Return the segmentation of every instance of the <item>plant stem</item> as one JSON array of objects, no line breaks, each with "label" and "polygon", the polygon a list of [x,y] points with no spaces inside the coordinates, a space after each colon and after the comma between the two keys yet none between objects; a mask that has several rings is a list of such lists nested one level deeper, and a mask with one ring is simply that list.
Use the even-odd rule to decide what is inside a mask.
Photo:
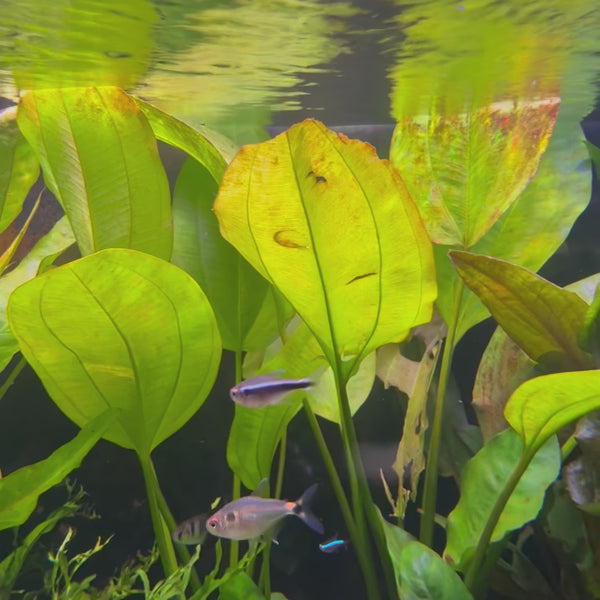
[{"label": "plant stem", "polygon": [[382,525],[370,492],[359,449],[358,441],[351,415],[346,386],[340,379],[341,384],[338,388],[340,408],[344,408],[344,416],[342,422],[346,430],[349,444],[350,459],[356,471],[360,497],[378,552],[384,577],[386,587],[389,598],[397,598],[397,593],[394,572],[388,550]]},{"label": "plant stem", "polygon": [[[262,558],[259,582],[259,587],[266,599],[270,598],[271,593],[270,580],[270,560],[271,542],[267,541],[262,552]],[[272,498],[280,498],[282,489],[285,462],[287,434],[285,429],[280,440],[279,448],[278,463],[275,487]]]},{"label": "plant stem", "polygon": [[529,455],[523,454],[510,475],[494,504],[480,536],[472,558],[466,571],[464,581],[466,586],[471,590],[477,585],[481,583],[479,580],[480,569],[485,557],[486,552],[494,530],[506,504],[526,469],[531,459]]},{"label": "plant stem", "polygon": [[19,360],[15,365],[8,376],[5,382],[0,387],[0,399],[2,399],[7,391],[14,382],[16,378],[20,373],[27,363],[25,359],[21,356]]},{"label": "plant stem", "polygon": [[565,462],[568,458],[573,450],[577,447],[577,441],[574,432],[568,438],[561,447],[561,462]]},{"label": "plant stem", "polygon": [[279,445],[279,449],[278,464],[276,478],[274,493],[273,498],[280,498],[282,490],[284,471],[286,455],[287,437],[287,430],[284,430]]},{"label": "plant stem", "polygon": [[[234,356],[234,385],[238,383],[242,380],[242,350],[236,350]],[[239,544],[238,540],[231,540],[230,544],[229,563],[231,568],[235,567],[238,563],[239,557]],[[232,490],[232,500],[240,499],[241,485],[239,476],[234,473],[233,475]]]},{"label": "plant stem", "polygon": [[150,456],[138,455],[145,483],[153,528],[158,547],[165,576],[168,577],[177,569],[177,564],[173,547],[171,542],[170,535],[160,511],[158,498],[160,494],[157,478]]},{"label": "plant stem", "polygon": [[460,279],[457,283],[454,295],[451,319],[448,325],[448,333],[443,349],[439,380],[437,389],[433,419],[430,434],[424,483],[422,514],[420,529],[420,541],[430,547],[432,546],[434,522],[435,517],[440,444],[442,433],[445,393],[450,372],[455,342],[456,329],[464,285]]},{"label": "plant stem", "polygon": [[262,558],[261,569],[259,579],[259,587],[266,599],[269,599],[271,595],[270,578],[270,558],[271,542],[267,541],[262,552]]},{"label": "plant stem", "polygon": [[320,427],[306,397],[303,400],[303,407],[327,471],[351,540],[360,567],[364,577],[369,600],[379,600],[378,588],[374,565],[368,551],[368,541],[364,531],[359,530],[354,520],[352,512],[344,491],[334,463],[321,431]]},{"label": "plant stem", "polygon": [[354,459],[353,452],[353,445],[351,437],[353,433],[356,447],[358,447],[347,396],[344,380],[342,374],[341,364],[339,364],[333,369],[334,373],[340,419],[340,430],[347,467],[354,518],[356,525],[362,536],[366,539],[366,529],[359,485],[357,469],[359,465],[363,466],[359,456],[358,464]]},{"label": "plant stem", "polygon": [[[158,494],[157,498],[159,509],[169,531],[171,532],[176,528],[176,523],[168,506],[157,481]],[[187,564],[192,559],[185,545],[179,544],[175,544],[175,550],[182,564]],[[197,591],[202,587],[195,567],[192,567],[190,574],[190,584],[193,591]]]}]

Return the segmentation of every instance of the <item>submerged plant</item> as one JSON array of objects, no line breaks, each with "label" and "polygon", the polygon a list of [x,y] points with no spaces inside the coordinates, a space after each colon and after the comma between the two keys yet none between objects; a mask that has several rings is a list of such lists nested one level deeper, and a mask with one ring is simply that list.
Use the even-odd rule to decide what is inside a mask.
[{"label": "submerged plant", "polygon": [[[370,146],[334,133],[316,121],[301,122],[268,142],[245,146],[238,152],[209,131],[197,131],[114,87],[32,91],[1,122],[11,142],[4,149],[24,175],[4,186],[6,215],[14,215],[15,195],[22,201],[40,165],[47,185],[66,215],[16,268],[0,278],[7,326],[0,329],[0,359],[5,367],[19,349],[61,411],[82,429],[78,436],[43,461],[0,478],[0,524],[4,529],[24,523],[41,493],[68,475],[100,437],[136,453],[143,473],[153,529],[165,578],[153,585],[143,564],[106,593],[115,598],[139,585],[147,598],[205,598],[221,587],[221,598],[270,597],[269,544],[255,544],[240,559],[237,540],[230,543],[229,568],[221,567],[221,544],[216,545],[214,570],[199,576],[187,551],[171,544],[175,523],[160,488],[151,457],[153,450],[181,427],[201,407],[215,379],[223,347],[235,353],[235,381],[275,371],[310,383],[261,409],[237,403],[227,446],[235,508],[241,482],[250,490],[269,475],[278,446],[277,476],[271,497],[279,498],[285,466],[286,426],[303,409],[326,467],[370,600],[386,597],[452,599],[482,596],[505,548],[518,562],[520,550],[509,536],[537,516],[576,437],[559,447],[556,435],[563,427],[600,406],[597,354],[598,307],[546,282],[524,268],[536,269],[552,254],[583,202],[577,197],[568,214],[531,221],[553,180],[551,133],[558,107],[557,99],[491,106],[460,116],[437,115],[398,122],[390,162],[380,160]],[[494,422],[481,416],[482,431],[467,422],[461,405],[452,406],[451,362],[457,342],[490,312],[538,369],[519,372],[522,380],[547,370],[496,401]],[[366,400],[376,375],[409,397],[396,463],[398,494],[385,484],[394,515],[385,519],[373,501],[360,454],[353,415]],[[442,438],[475,431],[451,470],[460,488],[460,500],[446,521],[435,516]],[[53,555],[48,587],[59,597],[93,597],[92,578],[76,582],[73,575],[90,554],[67,559],[66,541]],[[173,205],[154,139],[174,145],[189,154],[176,182]],[[345,487],[316,417],[337,423],[349,482]],[[422,506],[419,540],[401,527],[410,500]],[[447,537],[443,560],[432,548],[434,522],[442,522]],[[54,261],[74,239],[81,258],[53,267]],[[451,413],[466,421],[462,431],[452,433]],[[252,578],[256,560],[262,560],[256,584]],[[422,499],[417,487],[424,470]],[[432,316],[435,304],[444,323]]]}]

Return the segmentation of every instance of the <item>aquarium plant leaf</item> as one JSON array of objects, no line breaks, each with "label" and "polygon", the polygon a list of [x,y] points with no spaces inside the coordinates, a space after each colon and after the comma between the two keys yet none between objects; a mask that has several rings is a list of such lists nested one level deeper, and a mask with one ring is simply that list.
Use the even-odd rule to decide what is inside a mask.
[{"label": "aquarium plant leaf", "polygon": [[[287,426],[302,406],[301,399],[305,394],[313,411],[321,417],[340,424],[339,408],[337,404],[332,371],[328,367],[318,343],[304,322],[300,322],[273,358],[265,361],[260,367],[260,373],[276,372],[282,376],[296,378],[308,377],[316,383],[305,392],[300,391],[287,395],[280,404],[260,409],[250,409],[237,405],[229,436],[227,448],[227,460],[230,467],[248,489],[254,489],[261,479],[269,476],[272,459],[280,439]],[[367,398],[373,384],[375,367],[375,357],[373,352],[363,360],[356,373],[349,381],[348,388],[350,410],[353,415]],[[245,373],[250,377],[256,373]]]},{"label": "aquarium plant leaf", "polygon": [[263,277],[220,235],[217,220],[211,209],[219,184],[204,167],[193,159],[188,157],[178,176],[174,191],[173,210],[174,244],[172,262],[186,271],[196,280],[207,296],[215,313],[224,348],[233,351],[248,351],[263,348],[275,339],[278,333],[280,321],[291,317],[289,308],[282,315],[271,284]]},{"label": "aquarium plant leaf", "polygon": [[199,163],[208,171],[217,184],[220,182],[226,167],[237,151],[237,147],[231,142],[219,134],[203,126],[196,129],[138,98],[132,98],[147,119],[157,139],[182,150]]},{"label": "aquarium plant leaf", "polygon": [[399,597],[403,599],[420,600],[469,600],[473,598],[456,573],[432,550],[415,540],[408,532],[384,520],[379,513],[382,524],[388,550],[393,564]]},{"label": "aquarium plant leaf", "polygon": [[[280,439],[290,421],[301,408],[300,400],[294,402],[290,401],[261,409],[254,409],[236,405],[227,445],[227,463],[231,469],[248,489],[254,489],[263,478],[268,477],[271,469],[272,459]],[[303,392],[298,392],[293,395],[297,396]]]},{"label": "aquarium plant leaf", "polygon": [[[575,220],[589,202],[591,178],[588,167],[589,160],[579,125],[580,116],[574,116],[572,111],[564,110],[559,113],[552,137],[535,176],[514,202],[480,241],[470,248],[471,252],[503,259],[536,272],[557,249],[567,236]],[[463,284],[446,256],[453,246],[441,246],[434,244],[434,250],[439,294],[436,305],[447,323],[452,319],[456,287]],[[471,327],[489,316],[487,309],[474,294],[467,289],[462,296],[456,327],[456,342]]]},{"label": "aquarium plant leaf", "polygon": [[49,271],[17,288],[9,299],[7,311],[10,326],[18,341],[22,353],[37,373],[49,394],[61,410],[78,425],[83,426],[108,406],[119,408],[119,420],[105,432],[103,437],[121,446],[134,449],[142,457],[148,457],[151,450],[183,425],[202,404],[214,381],[220,358],[220,341],[215,319],[206,297],[193,279],[177,267],[150,255],[127,249],[108,249]]},{"label": "aquarium plant leaf", "polygon": [[391,161],[402,173],[409,192],[417,203],[431,240],[436,243],[470,248],[485,234],[521,193],[535,172],[549,140],[558,110],[559,99],[553,98],[534,102],[509,102],[493,104],[465,113],[453,115],[432,113],[426,116],[402,120],[398,123],[392,140],[390,153]]},{"label": "aquarium plant leaf", "polygon": [[41,195],[41,191],[27,216],[25,221],[8,247],[0,256],[0,275],[4,273],[10,265],[12,260],[31,223],[40,205]]},{"label": "aquarium plant leaf", "polygon": [[70,221],[82,255],[110,247],[133,248],[169,260],[172,248],[172,233],[168,182],[157,151],[154,135],[146,119],[132,99],[122,90],[110,87],[98,88],[91,87],[31,91],[24,94],[18,109],[18,124],[23,134],[33,148],[41,164],[46,183],[61,204]]},{"label": "aquarium plant leaf", "polygon": [[450,258],[456,270],[467,285],[484,303],[494,318],[531,358],[555,369],[566,370],[591,368],[591,357],[578,347],[577,335],[587,313],[587,305],[580,297],[547,281],[524,268],[495,258],[457,251],[450,251]]},{"label": "aquarium plant leaf", "polygon": [[223,583],[219,590],[218,600],[265,600],[264,596],[251,578],[244,572],[238,572],[233,575]]},{"label": "aquarium plant leaf", "polygon": [[583,322],[578,333],[578,341],[581,348],[585,351],[590,352],[597,358],[600,353],[600,285],[599,285],[584,317]]},{"label": "aquarium plant leaf", "polygon": [[435,552],[423,544],[416,541],[408,542],[401,555],[398,568],[400,575],[399,596],[404,600],[472,600],[472,596],[456,572]]},{"label": "aquarium plant leaf", "polygon": [[508,427],[503,415],[505,404],[512,393],[516,390],[519,385],[537,374],[533,362],[523,351],[506,333],[501,327],[497,327],[492,336],[483,354],[479,364],[474,384],[472,403],[485,442],[501,431]]},{"label": "aquarium plant leaf", "polygon": [[63,216],[48,233],[39,240],[26,256],[19,263],[15,268],[0,278],[0,371],[6,367],[12,357],[19,349],[17,340],[7,324],[6,307],[9,295],[17,287],[26,281],[35,277],[46,257],[54,255],[63,251],[76,242],[67,218]]},{"label": "aquarium plant leaf", "polygon": [[82,487],[75,490],[70,489],[69,497],[63,505],[53,511],[47,518],[32,529],[12,552],[5,557],[0,563],[0,597],[9,597],[15,583],[29,553],[42,536],[52,531],[59,522],[77,516],[89,516],[83,503],[84,493]]},{"label": "aquarium plant leaf", "polygon": [[519,435],[523,441],[525,450],[530,456],[561,428],[589,412],[600,408],[600,370],[560,373],[538,377],[525,382],[513,393],[506,405],[504,413],[505,418],[510,425]]},{"label": "aquarium plant leaf", "polygon": [[65,444],[52,453],[48,458],[34,464],[26,466],[0,478],[0,530],[20,525],[25,522],[35,508],[38,496],[63,480],[73,469],[77,468],[82,460],[101,437],[107,429],[115,421],[116,411],[109,409],[102,412],[94,419],[90,420],[82,429],[73,440]]},{"label": "aquarium plant leaf", "polygon": [[429,423],[427,412],[427,404],[429,387],[439,356],[439,346],[435,345],[431,350],[424,352],[420,361],[413,361],[403,356],[397,344],[389,344],[377,349],[377,366],[378,376],[387,384],[398,388],[409,397],[401,437],[394,462],[392,466],[398,477],[399,487],[398,501],[395,513],[403,517],[408,499],[405,490],[410,493],[410,499],[415,500],[421,472],[425,469],[425,436]]},{"label": "aquarium plant leaf", "polygon": [[585,144],[592,162],[593,163],[597,173],[600,172],[600,149],[589,141],[585,141]]},{"label": "aquarium plant leaf", "polygon": [[[492,336],[483,354],[478,367],[473,389],[472,404],[477,414],[477,419],[485,441],[508,426],[503,415],[505,405],[512,393],[520,384],[538,374],[532,361],[523,351],[506,333],[501,327],[497,327]],[[596,274],[565,286],[565,289],[575,293],[587,303],[592,301],[596,289],[600,280],[600,274]]]},{"label": "aquarium plant leaf", "polygon": [[573,564],[592,581],[596,577],[596,585],[598,585],[598,579],[597,566],[586,525],[586,517],[575,505],[567,493],[562,481],[558,479],[548,491],[542,524],[545,534],[560,545],[561,553],[561,570],[569,571]]},{"label": "aquarium plant leaf", "polygon": [[439,475],[453,477],[459,487],[464,467],[468,462],[481,448],[483,444],[480,428],[476,425],[469,423],[465,406],[461,398],[461,394],[455,381],[451,380],[446,389],[439,461]]},{"label": "aquarium plant leaf", "polygon": [[19,213],[26,197],[31,187],[37,179],[39,171],[39,164],[31,147],[18,129],[16,122],[16,107],[11,107],[0,112],[0,232],[4,231],[6,228]]},{"label": "aquarium plant leaf", "polygon": [[222,233],[256,269],[279,289],[313,332],[332,366],[342,359],[346,379],[362,358],[381,344],[404,339],[411,327],[429,320],[436,291],[430,243],[417,211],[398,174],[384,161],[378,160],[371,146],[328,131],[319,121],[306,120],[267,142],[243,147],[231,163],[223,179],[214,207]]},{"label": "aquarium plant leaf", "polygon": [[[510,476],[520,463],[524,448],[522,441],[514,431],[507,429],[494,437],[468,462],[463,471],[461,482],[461,495],[457,505],[447,518],[447,542],[443,557],[456,568],[462,570],[469,561],[494,505]],[[560,452],[556,437],[549,437],[534,456],[509,498],[493,531],[491,542],[501,540],[506,533],[518,528],[536,517],[542,505],[546,488],[556,479],[560,468]]]}]

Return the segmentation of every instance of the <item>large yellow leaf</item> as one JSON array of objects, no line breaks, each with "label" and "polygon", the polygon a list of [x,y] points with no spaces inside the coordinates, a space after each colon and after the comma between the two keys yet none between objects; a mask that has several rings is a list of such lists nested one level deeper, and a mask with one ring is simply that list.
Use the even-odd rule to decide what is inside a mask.
[{"label": "large yellow leaf", "polygon": [[430,320],[436,290],[431,246],[422,222],[401,178],[386,161],[379,160],[371,146],[336,134],[315,121],[306,120],[268,142],[243,147],[228,167],[214,206],[222,233],[258,271],[280,289],[315,335],[331,364],[340,358],[355,357],[345,365],[348,374],[361,358],[378,346],[403,339],[411,327]]}]

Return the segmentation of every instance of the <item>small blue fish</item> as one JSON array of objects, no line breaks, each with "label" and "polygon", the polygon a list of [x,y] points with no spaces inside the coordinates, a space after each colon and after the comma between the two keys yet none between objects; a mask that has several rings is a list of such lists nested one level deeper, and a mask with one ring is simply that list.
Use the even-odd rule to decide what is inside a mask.
[{"label": "small blue fish", "polygon": [[206,530],[214,536],[237,540],[247,540],[259,537],[271,529],[282,519],[289,515],[294,515],[303,520],[305,524],[315,531],[322,534],[324,530],[322,524],[310,510],[309,506],[318,486],[314,484],[306,490],[302,496],[296,502],[252,496],[247,496],[229,503],[212,515],[206,522]]},{"label": "small blue fish", "polygon": [[344,549],[348,546],[349,542],[350,541],[337,538],[337,535],[324,542],[319,544],[319,549],[323,552],[328,554],[332,554]]},{"label": "small blue fish", "polygon": [[286,394],[292,391],[300,389],[305,389],[314,385],[314,382],[306,378],[300,379],[289,379],[277,377],[272,373],[254,376],[238,384],[230,389],[230,397],[236,403],[249,408],[260,408],[279,403]]}]

